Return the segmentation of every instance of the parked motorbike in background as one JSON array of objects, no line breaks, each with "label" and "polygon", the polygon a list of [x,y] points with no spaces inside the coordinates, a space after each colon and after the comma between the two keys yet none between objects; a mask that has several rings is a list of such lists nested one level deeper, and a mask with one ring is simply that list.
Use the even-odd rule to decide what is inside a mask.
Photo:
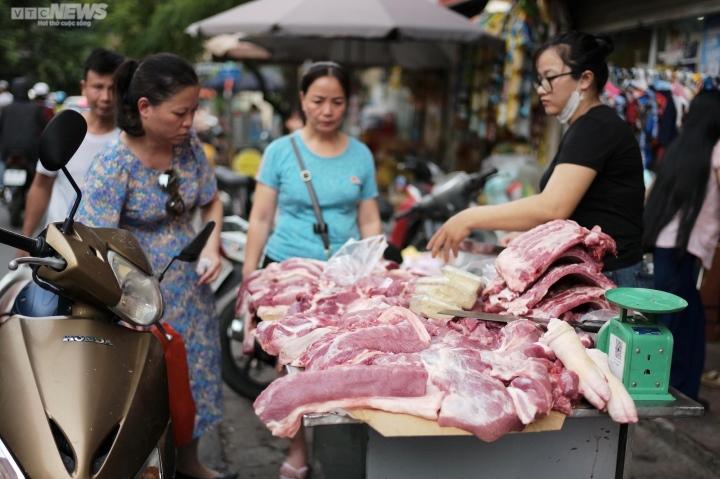
[{"label": "parked motorbike in background", "polygon": [[26,154],[22,152],[11,152],[5,159],[5,170],[3,174],[2,189],[2,200],[8,209],[11,227],[22,227],[24,208],[25,210],[26,197],[34,176],[36,164],[34,160],[30,160]]},{"label": "parked motorbike in background", "polygon": [[228,168],[220,165],[215,167],[215,172],[220,198],[222,203],[225,216],[235,215],[248,219],[252,204],[252,196],[256,183],[254,177],[239,174]]},{"label": "parked motorbike in background", "polygon": [[389,247],[384,257],[400,262],[402,258],[400,252],[408,246],[412,246],[423,250],[434,233],[448,218],[470,206],[485,184],[488,179],[498,172],[495,168],[476,173],[453,172],[438,180],[427,195],[416,189],[400,207],[400,211],[396,216],[388,241]]},{"label": "parked motorbike in background", "polygon": [[[127,231],[115,228],[91,228],[73,221],[82,195],[65,166],[85,137],[86,123],[81,114],[67,109],[50,122],[40,138],[40,162],[50,171],[62,170],[78,194],[66,221],[50,224],[36,239],[0,229],[0,243],[29,252],[30,256],[11,260],[10,269],[23,268],[31,274],[11,274],[0,282],[0,475],[4,479],[45,478],[61,479],[144,478],[172,479],[175,472],[175,448],[169,408],[168,380],[163,347],[150,330],[156,329],[169,338],[160,321],[164,309],[159,283],[172,261],[157,279],[138,241]],[[196,261],[214,226],[212,222],[172,260]]]},{"label": "parked motorbike in background", "polygon": [[223,380],[229,387],[242,396],[253,399],[274,379],[274,360],[258,347],[254,354],[247,355],[242,352],[243,332],[243,319],[235,316],[235,304],[242,281],[242,270],[249,225],[246,219],[250,211],[255,180],[251,177],[240,175],[225,167],[217,166],[216,171],[220,198],[223,205],[224,217],[221,238],[223,266],[219,277],[211,286],[215,295],[216,313],[219,319],[219,323]]}]

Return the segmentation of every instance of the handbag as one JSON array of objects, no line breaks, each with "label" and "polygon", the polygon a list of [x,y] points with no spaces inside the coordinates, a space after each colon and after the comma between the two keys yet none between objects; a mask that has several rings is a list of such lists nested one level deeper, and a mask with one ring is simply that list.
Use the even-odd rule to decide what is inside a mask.
[{"label": "handbag", "polygon": [[163,346],[168,382],[169,405],[176,447],[188,444],[192,441],[196,414],[196,407],[190,385],[186,349],[181,335],[165,322],[162,326],[173,339],[169,340],[156,326],[151,331]]},{"label": "handbag", "polygon": [[316,220],[316,222],[313,226],[314,233],[320,235],[325,251],[326,257],[330,259],[331,247],[329,238],[328,225],[324,222],[316,193],[312,183],[312,177],[311,172],[307,170],[296,142],[293,135],[290,139],[293,149],[300,171],[300,177],[307,187]]}]

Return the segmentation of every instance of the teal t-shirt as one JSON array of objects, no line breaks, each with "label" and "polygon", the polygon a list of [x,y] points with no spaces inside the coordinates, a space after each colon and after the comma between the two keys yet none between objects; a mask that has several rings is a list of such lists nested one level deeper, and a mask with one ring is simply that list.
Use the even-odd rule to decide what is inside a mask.
[{"label": "teal t-shirt", "polygon": [[[309,150],[298,133],[293,133],[306,168],[311,172],[313,184],[329,234],[332,255],[350,238],[359,239],[359,232],[357,222],[358,205],[360,201],[376,197],[378,193],[372,154],[366,145],[351,137],[344,152],[334,157],[323,157],[316,155]],[[278,212],[273,230],[266,246],[266,255],[274,260],[280,261],[293,257],[327,260],[320,235],[314,233],[313,226],[316,221],[307,187],[300,177],[300,170],[288,135],[275,140],[266,148],[257,178],[258,181],[274,189],[278,194]]]}]

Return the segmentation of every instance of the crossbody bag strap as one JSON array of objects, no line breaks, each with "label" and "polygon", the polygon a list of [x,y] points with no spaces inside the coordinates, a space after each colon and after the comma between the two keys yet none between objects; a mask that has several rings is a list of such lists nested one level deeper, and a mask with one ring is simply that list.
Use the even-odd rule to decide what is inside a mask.
[{"label": "crossbody bag strap", "polygon": [[314,233],[320,235],[322,240],[326,255],[329,259],[331,249],[327,224],[324,222],[318,199],[314,188],[312,184],[312,177],[311,172],[307,170],[296,142],[293,135],[290,139],[293,149],[300,171],[300,175],[301,179],[306,185],[310,198],[316,220],[316,222],[313,226]]}]

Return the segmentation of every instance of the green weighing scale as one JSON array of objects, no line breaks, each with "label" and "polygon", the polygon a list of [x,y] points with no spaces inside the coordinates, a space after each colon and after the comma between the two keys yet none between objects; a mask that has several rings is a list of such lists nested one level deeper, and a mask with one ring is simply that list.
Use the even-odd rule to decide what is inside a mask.
[{"label": "green weighing scale", "polygon": [[[654,315],[678,312],[687,307],[687,301],[677,296],[663,291],[641,288],[616,288],[606,291],[605,297],[611,303],[621,308],[620,316],[610,319],[599,331],[597,337],[597,347],[608,354],[610,371],[622,381],[633,400],[675,400],[668,392],[673,348],[673,337],[668,328],[655,322]],[[629,315],[628,310],[643,313],[643,315]]]}]

